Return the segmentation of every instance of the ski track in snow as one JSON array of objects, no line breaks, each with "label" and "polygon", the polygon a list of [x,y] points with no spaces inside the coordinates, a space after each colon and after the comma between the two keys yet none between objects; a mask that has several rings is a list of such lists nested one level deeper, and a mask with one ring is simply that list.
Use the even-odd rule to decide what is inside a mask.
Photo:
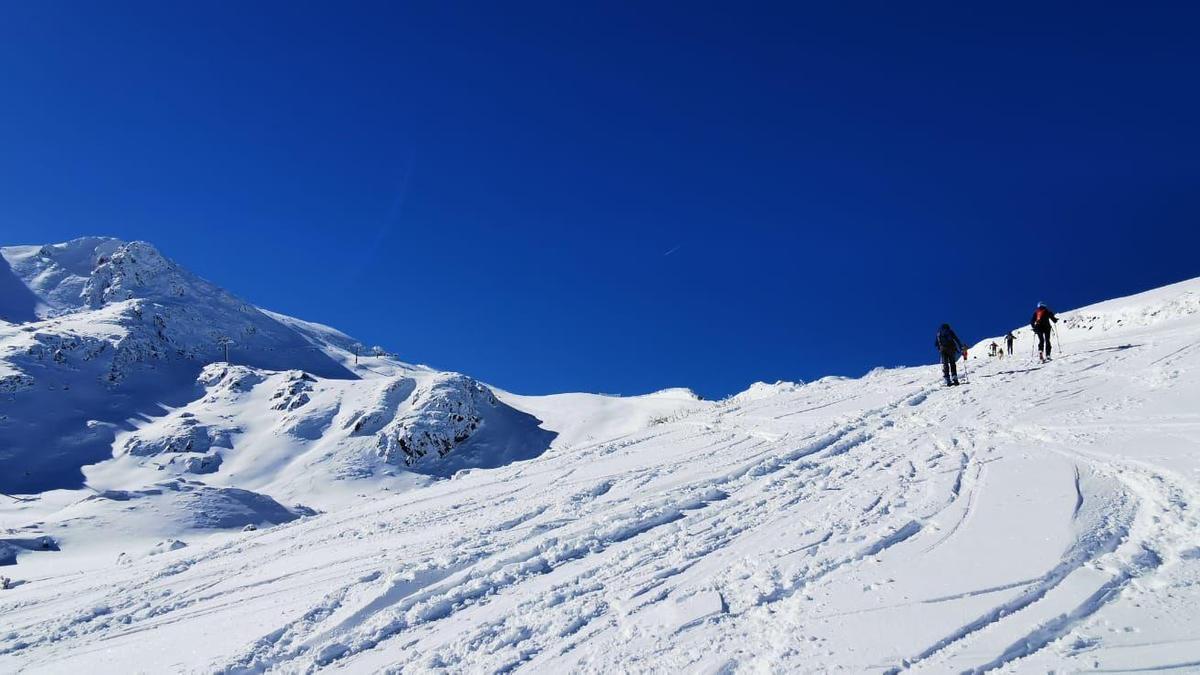
[{"label": "ski track in snow", "polygon": [[[1197,400],[1195,320],[1187,331],[1141,330],[1136,350],[1127,336],[1072,334],[1067,353],[1038,369],[1017,358],[973,363],[968,386],[936,387],[936,367],[887,370],[856,380],[825,380],[771,396],[712,405],[630,434],[553,447],[537,458],[490,470],[475,471],[401,494],[373,497],[336,511],[95,572],[33,578],[21,591],[0,596],[0,670],[64,671],[104,656],[98,670],[155,669],[230,672],[309,672],[335,667],[368,672],[780,671],[971,672],[1041,669],[1189,668],[1187,640],[1200,640],[1200,628],[1177,625],[1177,650],[1158,658],[1116,628],[1191,609],[1200,581],[1196,479],[1156,461],[1172,441],[1196,450],[1197,422],[1183,407],[1161,413],[1167,426],[1137,423],[1150,401]],[[206,635],[192,653],[162,655],[138,667],[138,651],[192,638]],[[1155,604],[1166,587],[1191,596],[1173,604]],[[326,428],[339,412],[334,409],[318,421]]]}]

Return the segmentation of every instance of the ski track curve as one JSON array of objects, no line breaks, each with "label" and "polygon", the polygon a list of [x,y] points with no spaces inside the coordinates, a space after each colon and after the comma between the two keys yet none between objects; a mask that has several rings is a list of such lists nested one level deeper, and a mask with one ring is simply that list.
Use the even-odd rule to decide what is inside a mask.
[{"label": "ski track curve", "polygon": [[[640,432],[547,453],[537,459],[256,533],[161,563],[142,562],[112,578],[74,580],[20,609],[0,644],[0,658],[36,652],[43,666],[169,625],[219,614],[239,603],[307,593],[304,605],[207,665],[217,672],[314,671],[333,666],[391,672],[430,670],[504,672],[517,669],[603,671],[620,664],[633,671],[699,666],[687,652],[741,645],[717,665],[728,671],[821,656],[779,641],[779,636],[802,632],[805,620],[833,621],[910,607],[961,603],[970,618],[945,624],[924,643],[899,647],[892,662],[862,662],[862,670],[982,673],[1010,668],[1042,653],[1183,555],[1200,521],[1193,507],[1200,495],[1193,482],[1150,465],[1091,452],[1081,428],[1088,416],[1057,427],[1027,419],[1043,405],[1087,398],[1089,378],[1107,378],[1104,365],[1131,355],[1117,351],[1072,355],[1020,380],[1008,364],[972,366],[972,384],[947,390],[919,378],[823,389],[819,393],[722,406]],[[960,592],[949,588],[874,606],[824,612],[825,598],[858,586],[867,600],[886,579],[871,572],[951,554],[972,531],[985,498],[1013,486],[992,478],[995,463],[1036,449],[1071,467],[1064,486],[1072,536],[1058,558],[1038,573]],[[1004,414],[982,402],[1016,382],[1027,387]],[[1047,369],[1069,370],[1084,380],[1063,388]],[[263,573],[280,557],[296,561],[291,570]],[[1188,354],[1186,345],[1152,362],[1158,364]],[[298,562],[321,553],[320,566]]]}]

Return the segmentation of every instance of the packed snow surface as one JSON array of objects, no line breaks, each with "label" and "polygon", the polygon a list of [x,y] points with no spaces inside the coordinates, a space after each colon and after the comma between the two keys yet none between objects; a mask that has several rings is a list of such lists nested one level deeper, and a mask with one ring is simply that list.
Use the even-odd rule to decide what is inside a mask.
[{"label": "packed snow surface", "polygon": [[[246,307],[233,317],[312,345],[317,369],[247,357],[222,364],[188,329],[172,327],[175,352],[125,364],[116,383],[105,379],[114,364],[86,367],[78,351],[126,340],[137,315],[121,314],[124,302],[162,303],[180,288],[191,303],[238,301],[166,263],[133,273],[82,258],[128,255],[127,244],[89,239],[83,244],[5,249],[0,349],[3,431],[40,428],[36,410],[55,399],[43,382],[125,394],[138,415],[102,417],[106,457],[73,454],[86,443],[53,446],[60,461],[76,461],[85,485],[0,497],[0,573],[11,578],[0,594],[0,672],[305,672],[337,668],[353,672],[1032,672],[1200,669],[1200,279],[1060,314],[1060,347],[1047,365],[1032,356],[1029,328],[1017,331],[1016,357],[969,359],[962,387],[944,388],[936,366],[874,370],[865,377],[759,384],[723,402],[702,401],[682,388],[638,397],[512,395],[461,375],[404,364],[384,355],[353,362],[353,341],[334,330]],[[169,398],[142,400],[144,367],[179,372]],[[28,351],[68,334],[81,342],[61,363]],[[0,462],[10,472],[28,455],[0,447]]]}]

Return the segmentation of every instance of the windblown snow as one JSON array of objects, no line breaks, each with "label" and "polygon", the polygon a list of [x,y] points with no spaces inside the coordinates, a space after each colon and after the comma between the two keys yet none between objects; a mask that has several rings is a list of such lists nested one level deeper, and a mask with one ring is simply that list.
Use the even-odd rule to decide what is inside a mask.
[{"label": "windblown snow", "polygon": [[0,248],[0,564],[0,670],[7,672],[308,672],[336,668],[357,672],[1117,672],[1200,668],[1200,278],[1061,314],[1055,360],[1038,364],[1027,327],[1017,331],[1016,357],[970,358],[963,388],[942,388],[937,366],[875,370],[864,377],[758,384],[718,403],[679,388],[639,397],[514,395],[460,374],[409,365],[333,330],[259,309],[179,267],[146,243],[88,237],[59,245]]}]

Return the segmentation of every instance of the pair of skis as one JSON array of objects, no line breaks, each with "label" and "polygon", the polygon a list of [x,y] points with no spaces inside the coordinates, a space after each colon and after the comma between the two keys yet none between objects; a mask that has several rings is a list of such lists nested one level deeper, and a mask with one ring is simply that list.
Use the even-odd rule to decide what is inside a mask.
[{"label": "pair of skis", "polygon": [[[1052,331],[1055,342],[1055,346],[1061,355],[1062,352],[1060,333],[1055,325],[1052,325]],[[1046,355],[1034,345],[1033,347],[1035,353],[1038,357],[1041,364],[1043,364],[1052,360],[1051,357]],[[1049,343],[1049,338],[1048,336],[1047,343]]]},{"label": "pair of skis", "polygon": [[961,372],[960,371],[953,381],[946,381],[944,385],[948,387],[953,386],[959,386],[969,384],[969,380],[966,365],[967,360],[964,355]]}]

